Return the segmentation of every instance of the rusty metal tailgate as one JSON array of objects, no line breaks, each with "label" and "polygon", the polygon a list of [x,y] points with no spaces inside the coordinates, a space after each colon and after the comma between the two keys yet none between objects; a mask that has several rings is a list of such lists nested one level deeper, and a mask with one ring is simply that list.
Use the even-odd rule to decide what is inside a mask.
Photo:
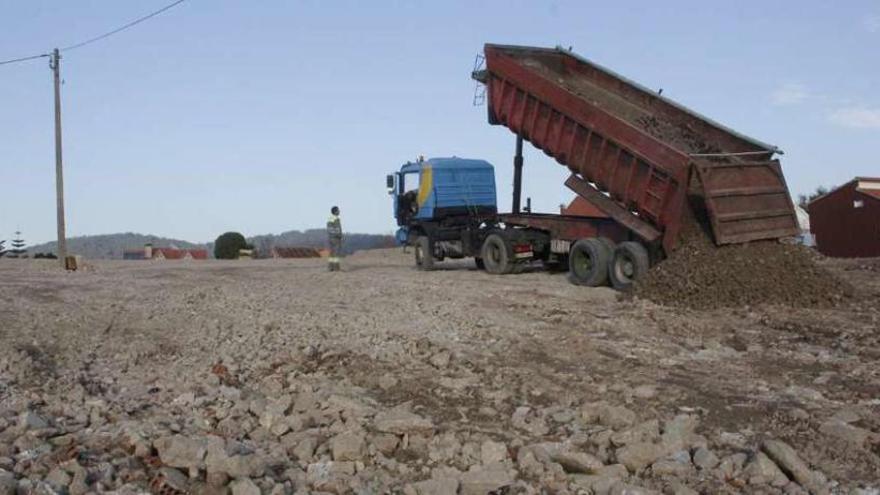
[{"label": "rusty metal tailgate", "polygon": [[799,231],[797,219],[789,192],[778,160],[733,161],[715,162],[701,160],[693,163],[702,189],[715,240],[718,245],[745,242],[761,239],[770,239],[797,235]]}]

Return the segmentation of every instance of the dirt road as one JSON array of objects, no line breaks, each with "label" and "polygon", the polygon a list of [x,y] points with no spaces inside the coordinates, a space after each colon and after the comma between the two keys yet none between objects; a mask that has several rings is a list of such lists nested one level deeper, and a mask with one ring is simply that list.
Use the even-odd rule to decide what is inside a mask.
[{"label": "dirt road", "polygon": [[612,290],[577,287],[544,271],[497,277],[472,269],[470,263],[445,263],[436,272],[418,273],[399,249],[359,253],[345,260],[342,273],[327,273],[322,260],[277,260],[230,262],[93,262],[86,272],[60,273],[52,262],[0,260],[0,495],[12,489],[81,493],[96,489],[161,493],[386,493],[429,494],[462,493],[828,493],[877,493],[880,476],[880,261],[822,262],[860,290],[860,300],[840,309],[759,307],[704,311],[670,308],[643,301],[621,301]]}]

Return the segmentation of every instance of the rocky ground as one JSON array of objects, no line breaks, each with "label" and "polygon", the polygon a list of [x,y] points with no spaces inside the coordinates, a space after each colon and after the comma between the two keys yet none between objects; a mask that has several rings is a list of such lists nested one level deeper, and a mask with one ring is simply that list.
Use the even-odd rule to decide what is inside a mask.
[{"label": "rocky ground", "polygon": [[52,262],[0,260],[0,495],[19,493],[305,493],[502,494],[878,493],[880,470],[880,261],[822,261],[824,266],[857,288],[858,299],[834,308],[755,306],[701,311],[662,306],[639,299],[620,300],[613,291],[572,286],[562,276],[536,272],[496,277],[471,269],[469,263],[444,263],[441,270],[425,273],[412,270],[410,256],[388,249],[348,257],[342,273],[327,273],[320,260],[277,260],[230,262],[96,262],[80,273],[61,273]]}]

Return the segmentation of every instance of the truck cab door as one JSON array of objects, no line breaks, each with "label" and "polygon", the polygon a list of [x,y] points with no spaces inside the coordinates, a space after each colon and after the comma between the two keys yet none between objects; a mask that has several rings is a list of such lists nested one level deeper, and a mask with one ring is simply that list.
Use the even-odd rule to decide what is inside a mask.
[{"label": "truck cab door", "polygon": [[404,174],[398,174],[399,178],[398,185],[398,194],[396,197],[396,209],[399,225],[404,225],[408,224],[418,210],[417,198],[420,181],[420,174],[416,172],[411,172]]}]

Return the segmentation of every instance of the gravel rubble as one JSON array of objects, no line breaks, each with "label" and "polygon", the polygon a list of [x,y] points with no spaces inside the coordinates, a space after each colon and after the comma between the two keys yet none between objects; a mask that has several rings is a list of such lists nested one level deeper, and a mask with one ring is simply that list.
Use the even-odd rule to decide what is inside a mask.
[{"label": "gravel rubble", "polygon": [[513,276],[491,276],[461,263],[443,263],[437,272],[419,273],[399,250],[382,250],[350,256],[341,273],[327,273],[320,260],[277,260],[230,262],[93,262],[79,273],[61,273],[49,262],[0,259],[0,495],[112,493],[351,494],[392,493],[423,495],[504,493],[508,494],[875,493],[880,485],[880,381],[877,370],[879,282],[860,264],[819,260],[824,269],[861,287],[862,309],[767,304],[731,310],[700,310],[662,306],[643,300],[620,300],[610,289],[573,287],[561,276],[535,271]]}]

